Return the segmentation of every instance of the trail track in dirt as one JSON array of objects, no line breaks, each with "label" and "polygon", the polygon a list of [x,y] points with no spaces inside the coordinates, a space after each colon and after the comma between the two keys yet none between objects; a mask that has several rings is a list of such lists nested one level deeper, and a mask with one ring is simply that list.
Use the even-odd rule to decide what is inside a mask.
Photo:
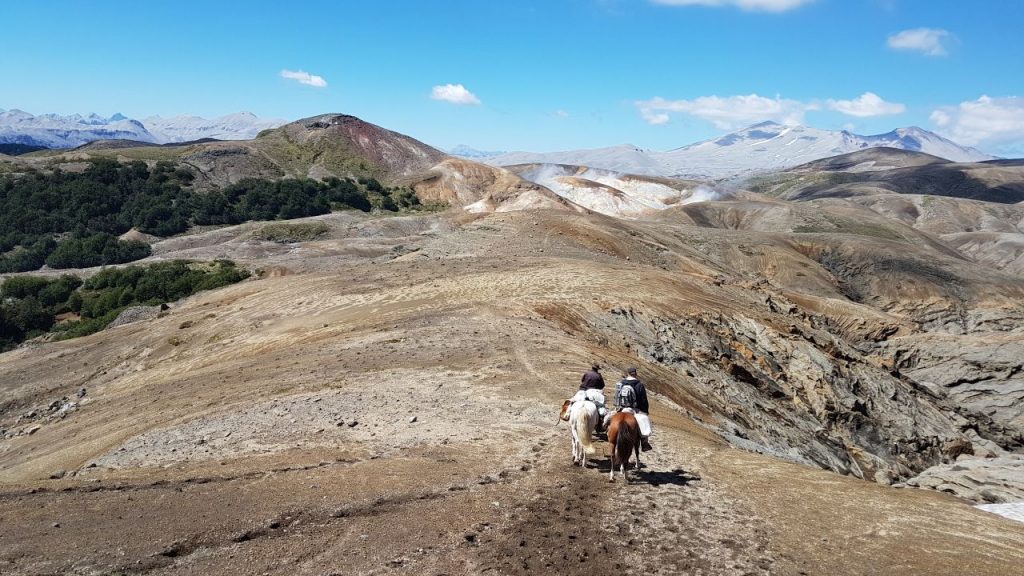
[{"label": "trail track in dirt", "polygon": [[[903,430],[884,410],[904,411],[939,431],[952,419],[881,368],[882,360],[847,344],[867,334],[910,332],[918,310],[883,303],[893,292],[881,290],[869,303],[849,301],[792,243],[767,235],[733,246],[734,235],[684,227],[538,212],[465,219],[434,215],[409,225],[358,224],[380,232],[374,243],[400,242],[407,248],[353,255],[348,231],[317,246],[325,254],[311,265],[299,246],[292,266],[285,250],[226,240],[202,248],[255,265],[272,249],[274,265],[287,271],[189,298],[156,320],[122,326],[82,339],[28,347],[0,356],[0,425],[14,433],[0,443],[0,571],[6,574],[622,574],[1011,574],[1024,560],[1024,526],[979,510],[945,493],[896,488],[773,457],[783,445],[818,437],[837,462],[889,462],[895,470],[915,463],[891,455],[861,456],[878,446],[855,432]],[[606,458],[585,470],[571,466],[566,425],[554,426],[558,405],[573,391],[582,368],[596,360],[612,369],[636,364],[654,392],[655,446],[630,484],[608,483]],[[997,285],[991,274],[976,295],[963,287],[969,314],[1014,313],[1015,284]],[[84,387],[87,401],[64,417],[23,418],[25,413]],[[716,340],[695,340],[683,361],[673,357],[688,339],[722,337],[736,353],[727,359],[710,354]],[[822,382],[860,382],[863,408]],[[814,419],[830,413],[854,422],[813,434]],[[730,447],[724,434],[746,434],[766,455]],[[802,390],[799,378],[809,367],[835,370]],[[776,370],[765,357],[787,361],[788,379],[760,377]],[[914,289],[931,291],[931,305],[949,296],[942,286],[920,283]],[[742,270],[777,266],[767,285]],[[864,409],[879,421],[849,415]]]}]

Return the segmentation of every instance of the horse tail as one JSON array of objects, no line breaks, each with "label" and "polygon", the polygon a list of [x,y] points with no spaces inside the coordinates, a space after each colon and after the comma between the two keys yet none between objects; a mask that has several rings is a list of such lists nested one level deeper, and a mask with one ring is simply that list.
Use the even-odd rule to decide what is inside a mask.
[{"label": "horse tail", "polygon": [[591,455],[596,453],[596,449],[592,441],[591,434],[596,425],[596,407],[592,413],[585,405],[575,421],[575,433],[586,455]]},{"label": "horse tail", "polygon": [[[628,463],[633,451],[634,445],[639,443],[639,430],[637,422],[634,418],[624,418],[618,432],[616,439],[614,451],[619,460],[618,463],[624,465]],[[617,464],[613,460],[613,465]]]}]

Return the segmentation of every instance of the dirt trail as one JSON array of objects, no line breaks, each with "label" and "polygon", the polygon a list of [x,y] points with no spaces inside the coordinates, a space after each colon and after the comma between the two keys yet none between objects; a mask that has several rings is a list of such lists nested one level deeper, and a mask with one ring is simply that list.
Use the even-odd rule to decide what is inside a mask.
[{"label": "dirt trail", "polygon": [[[470,222],[458,233],[418,240],[421,249],[390,260],[323,257],[310,272],[254,280],[178,302],[166,317],[0,356],[0,427],[10,432],[0,443],[0,574],[585,574],[821,575],[888,574],[1010,574],[1024,562],[1024,527],[935,492],[891,488],[733,448],[709,429],[718,422],[706,399],[725,399],[725,389],[695,387],[717,359],[689,373],[652,360],[624,331],[654,331],[653,316],[684,319],[705,313],[752,318],[768,313],[763,294],[738,281],[722,286],[686,245],[673,254],[639,237],[647,233],[598,217],[541,226],[533,215],[517,213]],[[613,369],[636,363],[656,391],[654,445],[632,484],[608,483],[606,458],[585,470],[571,467],[567,427],[554,427],[557,406],[574,390],[583,368],[596,360]],[[46,407],[84,387],[89,391],[76,410],[58,417]],[[785,325],[796,317],[777,316],[756,326]],[[760,416],[774,408],[759,403]],[[645,282],[634,282],[639,265]]]},{"label": "dirt trail", "polygon": [[[759,574],[868,574],[861,561],[900,546],[927,542],[935,556],[904,556],[902,566],[913,573],[958,574],[962,565],[975,567],[974,574],[998,574],[1019,559],[1024,531],[1007,521],[1001,530],[975,534],[991,552],[980,560],[958,546],[964,535],[945,528],[983,514],[940,494],[885,488],[726,447],[661,403],[656,406],[656,450],[643,456],[644,466],[627,484],[607,482],[608,461],[599,454],[585,471],[569,464],[567,428],[535,420],[517,433],[463,445],[407,447],[386,457],[324,449],[273,453],[254,463],[243,457],[206,468],[198,466],[131,473],[97,482],[56,483],[40,492],[7,488],[0,496],[1,523],[20,529],[0,531],[4,573],[45,574],[115,571],[150,574],[616,574],[627,573],[730,575]],[[831,484],[827,492],[810,492],[792,482],[809,474]],[[869,504],[865,511],[843,507],[844,522],[833,519],[827,508],[860,501]],[[886,525],[919,530],[922,536],[895,532]],[[904,495],[921,502],[917,512],[906,508]],[[873,515],[879,505],[891,511],[888,521]],[[936,525],[936,517],[956,518]]]}]

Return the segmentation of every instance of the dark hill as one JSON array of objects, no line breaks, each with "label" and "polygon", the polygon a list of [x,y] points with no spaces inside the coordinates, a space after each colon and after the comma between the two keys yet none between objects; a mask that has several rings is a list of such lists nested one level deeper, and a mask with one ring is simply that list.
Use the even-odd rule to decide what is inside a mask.
[{"label": "dark hill", "polygon": [[842,171],[854,169],[861,171],[874,171],[895,168],[901,168],[936,164],[949,163],[951,161],[925,153],[887,147],[879,147],[866,149],[814,161],[789,169],[793,172],[816,171]]},{"label": "dark hill", "polygon": [[43,146],[32,145],[13,143],[0,143],[0,154],[11,156],[16,156],[29,153],[43,150],[47,150],[47,148]]},{"label": "dark hill", "polygon": [[882,148],[855,152],[813,162],[789,170],[751,179],[747,184],[753,191],[788,200],[808,200],[820,198],[842,198],[883,194],[911,194],[941,196],[1001,203],[1015,203],[1024,201],[1024,161],[1000,160],[972,163],[955,163],[921,153]]}]

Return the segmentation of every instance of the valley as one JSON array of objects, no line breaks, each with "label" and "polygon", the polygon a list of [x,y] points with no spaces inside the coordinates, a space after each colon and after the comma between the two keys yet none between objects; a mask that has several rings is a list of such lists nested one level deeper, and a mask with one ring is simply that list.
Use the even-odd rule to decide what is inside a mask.
[{"label": "valley", "polygon": [[[193,174],[189,190],[203,195],[254,177],[276,180],[372,177],[448,209],[414,212],[344,210],[287,221],[317,233],[283,240],[274,223],[251,221],[147,239],[151,254],[135,262],[231,260],[252,278],[172,302],[165,314],[62,342],[30,341],[0,357],[0,521],[19,530],[0,530],[0,571],[15,574],[454,574],[458,573],[663,574],[1012,574],[1024,559],[1024,525],[974,506],[1024,501],[1024,207],[1024,167],[1012,161],[954,162],[915,152],[876,147],[739,180],[680,179],[570,164],[492,166],[447,155],[421,142],[343,114],[303,119],[243,141],[190,143],[171,147],[105,142],[2,159],[0,173],[84,169],[96,160],[168,162]],[[608,462],[601,450],[588,470],[571,466],[567,425],[554,426],[558,409],[590,362],[600,362],[610,383],[632,364],[653,393],[654,447],[629,485],[607,482]],[[36,272],[93,275],[99,268]]]}]

